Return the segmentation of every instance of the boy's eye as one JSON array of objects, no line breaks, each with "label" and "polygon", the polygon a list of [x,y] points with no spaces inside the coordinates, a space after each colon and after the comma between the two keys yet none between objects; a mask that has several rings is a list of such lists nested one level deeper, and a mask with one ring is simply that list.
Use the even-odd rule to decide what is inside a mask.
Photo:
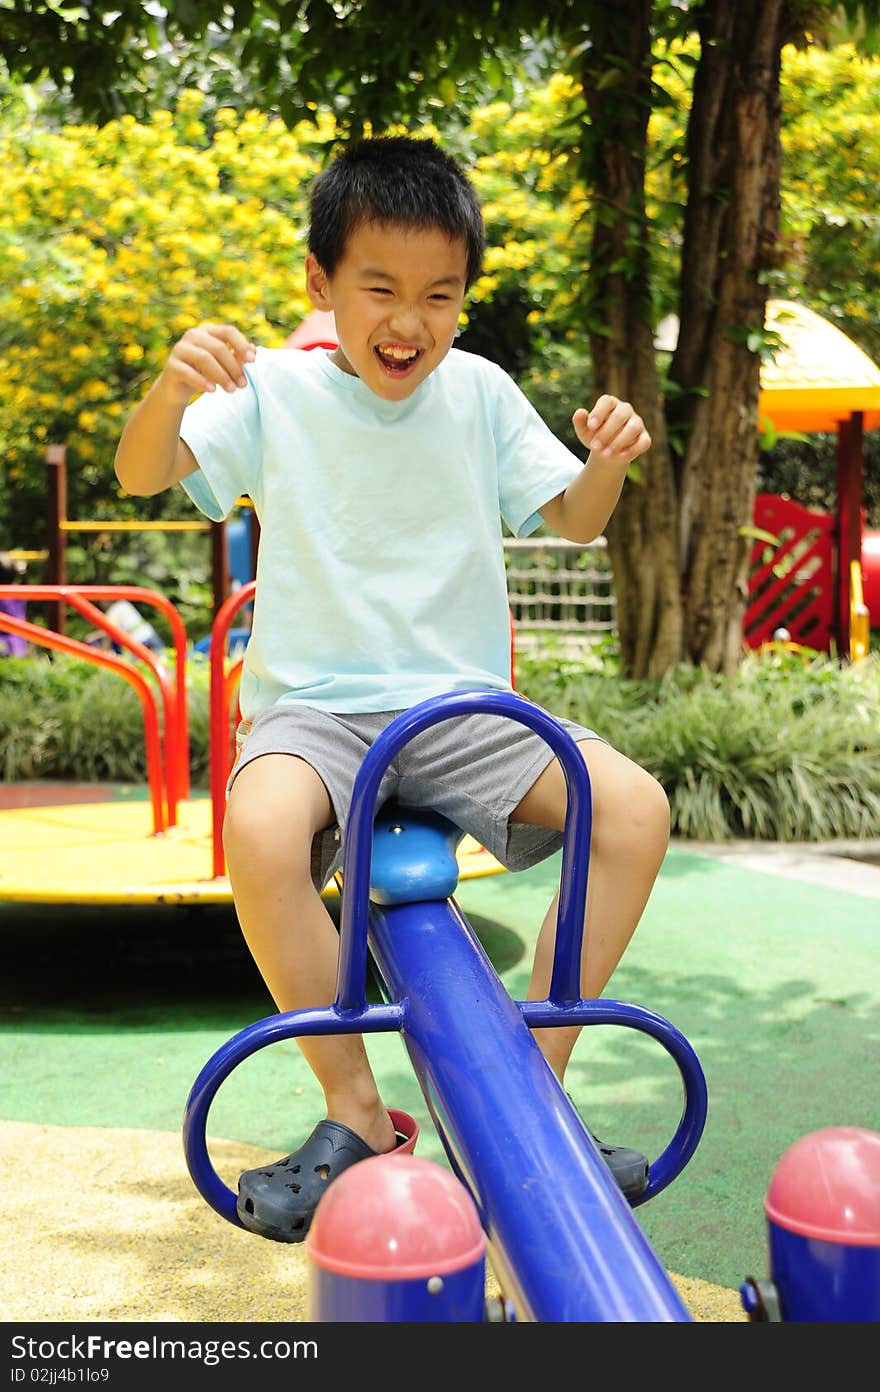
[{"label": "boy's eye", "polygon": [[374,286],[369,288],[371,293],[382,295],[390,295],[391,291],[388,287]]}]

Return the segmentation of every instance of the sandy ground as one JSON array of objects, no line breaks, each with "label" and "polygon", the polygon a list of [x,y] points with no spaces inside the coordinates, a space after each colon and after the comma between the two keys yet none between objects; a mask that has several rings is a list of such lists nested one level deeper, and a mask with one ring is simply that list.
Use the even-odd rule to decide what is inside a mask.
[{"label": "sandy ground", "polygon": [[[78,1321],[267,1322],[307,1320],[309,1269],[305,1248],[264,1242],[222,1220],[206,1205],[187,1174],[180,1137],[164,1132],[63,1128],[21,1123],[0,1123],[0,1217],[3,1233],[0,1303],[5,1321]],[[738,1292],[672,1274],[672,1279],[696,1322],[745,1322]],[[211,1158],[218,1173],[231,1188],[239,1172],[276,1157],[257,1147],[211,1141]],[[498,1293],[491,1272],[487,1280],[487,1294]]]}]

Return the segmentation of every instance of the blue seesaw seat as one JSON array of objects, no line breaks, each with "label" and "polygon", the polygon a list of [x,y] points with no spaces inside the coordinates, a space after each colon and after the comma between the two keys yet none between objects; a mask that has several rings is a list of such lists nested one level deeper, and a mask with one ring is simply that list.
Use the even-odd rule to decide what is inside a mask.
[{"label": "blue seesaw seat", "polygon": [[407,903],[449,899],[454,895],[459,879],[459,866],[455,852],[466,834],[443,816],[428,810],[405,808],[391,801],[382,810],[375,820],[370,881],[370,901],[385,906]]}]

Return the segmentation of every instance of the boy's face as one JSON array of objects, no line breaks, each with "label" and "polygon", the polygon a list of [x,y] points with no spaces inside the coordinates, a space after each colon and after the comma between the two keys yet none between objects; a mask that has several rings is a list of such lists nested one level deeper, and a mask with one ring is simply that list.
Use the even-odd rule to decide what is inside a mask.
[{"label": "boy's face", "polygon": [[343,258],[329,277],[311,254],[306,259],[307,288],[314,307],[334,314],[339,345],[331,358],[340,368],[361,378],[378,396],[388,400],[403,401],[439,365],[453,344],[465,293],[467,250],[464,239],[452,240],[439,229],[412,229],[395,225],[368,223],[357,228],[348,239]]}]

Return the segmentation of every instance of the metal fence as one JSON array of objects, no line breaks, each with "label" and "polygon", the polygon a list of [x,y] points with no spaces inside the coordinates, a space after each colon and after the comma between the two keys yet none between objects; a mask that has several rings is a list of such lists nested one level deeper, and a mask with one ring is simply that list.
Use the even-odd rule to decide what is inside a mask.
[{"label": "metal fence", "polygon": [[508,594],[517,645],[521,650],[575,650],[589,645],[601,636],[615,631],[616,626],[612,574],[604,536],[586,545],[555,538],[504,539]]}]

